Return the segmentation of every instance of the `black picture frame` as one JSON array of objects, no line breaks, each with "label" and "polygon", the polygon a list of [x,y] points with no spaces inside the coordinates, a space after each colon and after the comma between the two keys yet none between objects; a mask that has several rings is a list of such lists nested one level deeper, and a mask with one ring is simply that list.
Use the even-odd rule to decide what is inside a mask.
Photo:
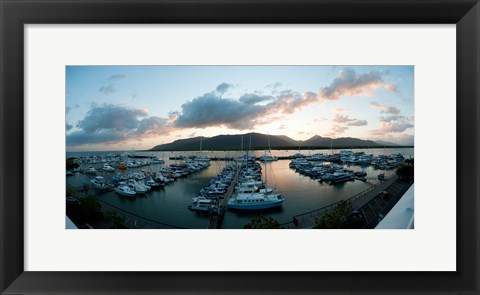
[{"label": "black picture frame", "polygon": [[[93,0],[0,0],[1,38],[0,85],[1,92],[0,115],[0,206],[1,211],[0,266],[0,293],[5,294],[163,294],[171,293],[180,294],[307,294],[388,294],[414,293],[423,294],[480,294],[479,215],[479,135],[480,101],[479,97],[480,67],[480,5],[477,0],[385,0],[381,1],[373,0],[265,0],[261,1],[241,0],[149,0],[127,1]],[[453,272],[76,272],[24,272],[24,120],[24,24],[81,24],[85,23],[106,24],[154,23],[210,23],[291,24],[299,23],[444,24],[456,24],[457,72],[457,156],[457,190],[457,271]]]}]

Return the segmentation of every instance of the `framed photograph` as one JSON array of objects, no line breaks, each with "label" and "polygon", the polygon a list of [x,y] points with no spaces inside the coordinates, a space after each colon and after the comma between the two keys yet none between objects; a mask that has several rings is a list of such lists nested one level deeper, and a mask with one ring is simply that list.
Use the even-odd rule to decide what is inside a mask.
[{"label": "framed photograph", "polygon": [[322,294],[361,293],[479,293],[478,203],[479,23],[480,6],[477,1],[384,2],[374,3],[360,1],[316,2],[270,1],[265,2],[185,1],[2,1],[1,138],[1,294],[62,293],[155,293],[318,293]]}]

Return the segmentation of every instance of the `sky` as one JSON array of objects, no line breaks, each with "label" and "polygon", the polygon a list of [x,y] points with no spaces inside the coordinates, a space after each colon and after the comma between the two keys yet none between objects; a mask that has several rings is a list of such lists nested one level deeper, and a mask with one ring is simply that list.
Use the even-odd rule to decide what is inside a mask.
[{"label": "sky", "polygon": [[208,137],[224,134],[240,134],[255,132],[273,135],[286,135],[296,140],[306,140],[315,135],[334,138],[351,137],[376,141],[381,140],[398,144],[413,145],[414,127],[414,66],[66,66],[66,135],[67,151],[111,151],[144,150],[179,139],[201,136]]}]

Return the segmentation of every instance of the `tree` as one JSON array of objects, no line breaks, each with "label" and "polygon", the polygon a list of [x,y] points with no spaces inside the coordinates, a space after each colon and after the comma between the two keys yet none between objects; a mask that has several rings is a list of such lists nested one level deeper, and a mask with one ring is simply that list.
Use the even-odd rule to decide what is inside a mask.
[{"label": "tree", "polygon": [[66,192],[66,196],[69,197],[74,195],[77,191],[75,187],[67,187]]},{"label": "tree", "polygon": [[100,203],[95,197],[91,196],[88,196],[80,198],[79,203],[80,210],[83,215],[87,221],[91,220],[95,216],[99,215],[101,209],[101,205]]},{"label": "tree", "polygon": [[335,207],[324,212],[321,217],[316,219],[315,224],[315,228],[329,229],[333,229],[348,228],[350,225],[349,217],[353,211],[352,207],[349,201],[341,200]]},{"label": "tree", "polygon": [[405,164],[397,168],[396,173],[401,179],[408,180],[413,180],[414,178],[414,158],[405,160]]},{"label": "tree", "polygon": [[118,211],[110,210],[106,213],[105,218],[108,221],[114,222],[115,228],[118,228],[119,225],[123,225],[124,221],[125,221],[124,217],[120,216],[117,212]]},{"label": "tree", "polygon": [[263,215],[261,215],[261,216],[253,218],[250,223],[246,224],[243,229],[281,229],[280,225],[276,220],[271,217],[267,217]]},{"label": "tree", "polygon": [[71,171],[79,167],[79,164],[75,162],[75,159],[73,158],[68,158],[66,161],[66,169],[67,171]]}]

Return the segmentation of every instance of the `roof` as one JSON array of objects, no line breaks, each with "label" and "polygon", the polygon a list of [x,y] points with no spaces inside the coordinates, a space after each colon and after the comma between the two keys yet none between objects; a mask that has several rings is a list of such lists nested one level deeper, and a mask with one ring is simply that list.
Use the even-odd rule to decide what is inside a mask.
[{"label": "roof", "polygon": [[414,229],[414,184],[413,184],[390,211],[382,220],[376,227],[376,229]]}]

